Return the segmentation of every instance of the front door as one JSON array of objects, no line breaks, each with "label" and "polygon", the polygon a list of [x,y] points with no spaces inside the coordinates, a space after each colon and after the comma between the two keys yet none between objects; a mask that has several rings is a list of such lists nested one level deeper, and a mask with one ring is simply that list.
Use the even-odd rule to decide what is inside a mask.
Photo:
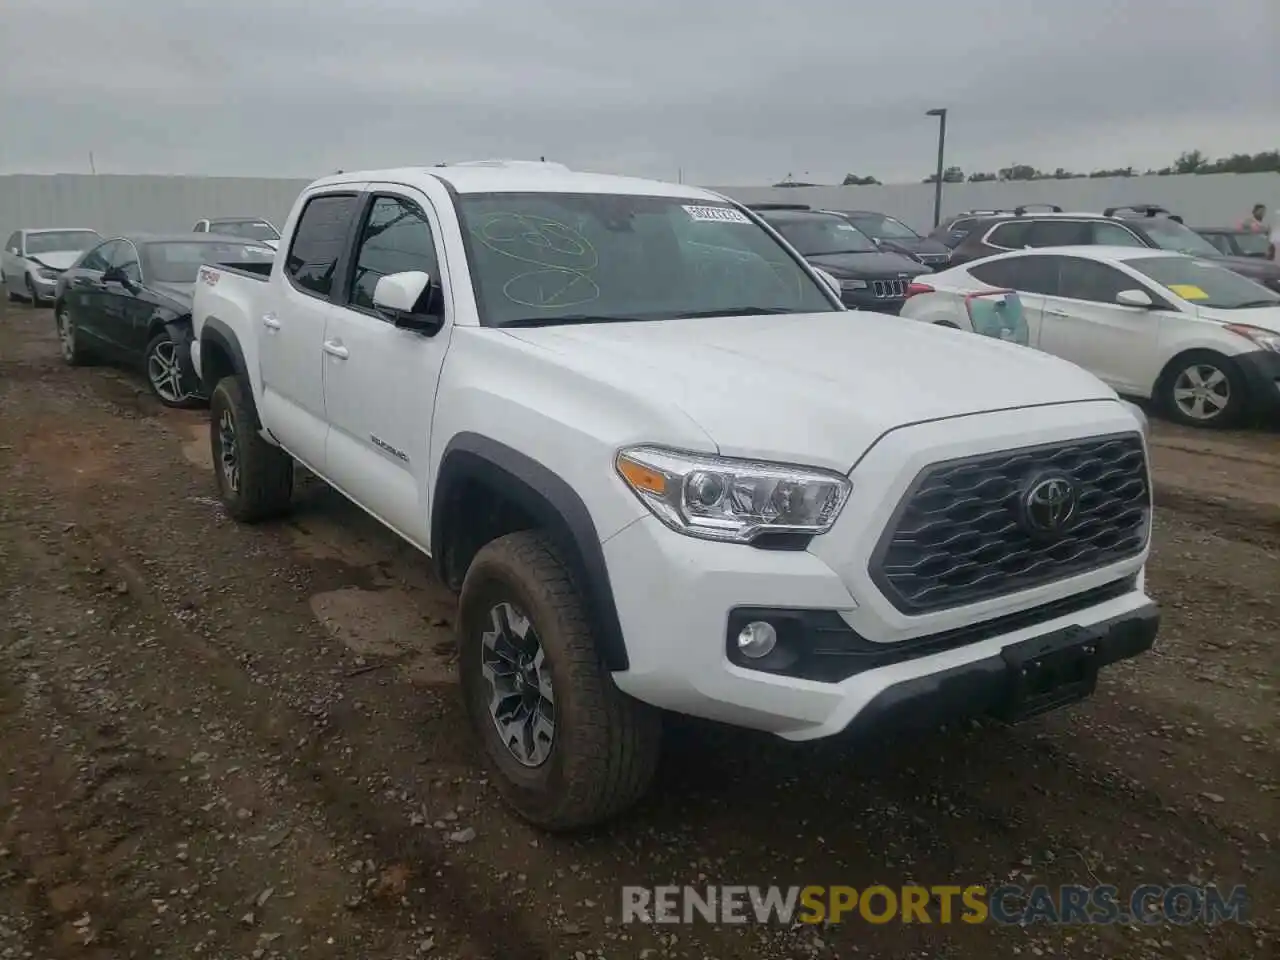
[{"label": "front door", "polygon": [[1046,298],[1041,343],[1042,349],[1076,363],[1093,373],[1120,393],[1141,396],[1147,395],[1158,371],[1156,348],[1159,334],[1159,311],[1121,305],[1115,300],[1121,290],[1142,289],[1155,299],[1156,295],[1137,280],[1107,264],[1078,257],[1060,257],[1059,295]]},{"label": "front door", "polygon": [[287,255],[274,271],[254,322],[257,326],[262,385],[261,413],[282,445],[305,465],[323,474],[325,467],[325,438],[328,431],[323,392],[323,345],[326,325],[333,310],[332,301],[340,284],[335,278],[343,274],[360,195],[357,188],[311,195],[301,210]]},{"label": "front door", "polygon": [[[430,432],[435,394],[451,332],[448,304],[448,277],[443,275],[434,237],[440,236],[439,221],[428,196],[402,186],[370,185],[352,264],[340,301],[334,304],[325,335],[324,383],[325,405],[330,427],[326,449],[327,477],[386,523],[422,547],[429,543],[428,519]],[[373,309],[373,295],[379,277],[403,271],[425,271],[438,288],[425,308],[443,317],[442,329],[432,335],[401,329]]]}]

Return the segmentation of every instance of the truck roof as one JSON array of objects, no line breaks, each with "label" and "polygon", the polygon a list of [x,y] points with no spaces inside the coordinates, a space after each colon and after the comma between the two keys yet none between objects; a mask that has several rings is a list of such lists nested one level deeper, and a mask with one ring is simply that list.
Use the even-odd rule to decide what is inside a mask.
[{"label": "truck roof", "polygon": [[317,180],[312,186],[326,186],[375,181],[401,183],[409,186],[420,185],[432,179],[443,181],[459,193],[535,192],[591,193],[657,196],[724,202],[725,198],[713,192],[691,186],[646,179],[573,171],[561,164],[532,161],[475,161],[458,164],[357,171],[346,171]]}]

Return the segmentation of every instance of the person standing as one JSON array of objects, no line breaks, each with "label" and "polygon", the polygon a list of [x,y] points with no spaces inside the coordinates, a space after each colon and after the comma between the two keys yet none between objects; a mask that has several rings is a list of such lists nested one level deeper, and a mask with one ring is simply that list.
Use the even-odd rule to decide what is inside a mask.
[{"label": "person standing", "polygon": [[1241,230],[1253,233],[1269,233],[1269,226],[1266,221],[1267,207],[1260,203],[1254,205],[1250,215],[1240,225]]}]

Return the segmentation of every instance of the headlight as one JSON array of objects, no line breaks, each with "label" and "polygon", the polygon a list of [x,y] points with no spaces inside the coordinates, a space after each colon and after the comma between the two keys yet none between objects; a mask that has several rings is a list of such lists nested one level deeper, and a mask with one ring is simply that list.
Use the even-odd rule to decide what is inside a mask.
[{"label": "headlight", "polygon": [[1280,352],[1280,333],[1265,329],[1243,324],[1227,324],[1226,329],[1251,341],[1260,348]]},{"label": "headlight", "polygon": [[649,446],[638,446],[621,450],[614,461],[617,472],[640,499],[667,527],[684,534],[705,539],[745,543],[764,533],[800,533],[814,535],[829,531],[852,490],[847,477],[831,471],[686,453]]},{"label": "headlight", "polygon": [[859,279],[840,279],[839,282],[842,289],[849,290],[862,290],[867,289],[868,285],[867,281]]},{"label": "headlight", "polygon": [[39,277],[48,280],[55,280],[60,276],[61,271],[46,267],[42,267],[37,270]]},{"label": "headlight", "polygon": [[1121,405],[1127,409],[1139,422],[1141,431],[1144,437],[1149,435],[1149,421],[1145,413],[1142,408],[1128,401],[1120,400]]}]

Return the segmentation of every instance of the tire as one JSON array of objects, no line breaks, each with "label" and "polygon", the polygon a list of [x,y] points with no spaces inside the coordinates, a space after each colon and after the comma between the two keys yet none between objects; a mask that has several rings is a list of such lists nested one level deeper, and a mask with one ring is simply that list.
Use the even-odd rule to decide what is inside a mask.
[{"label": "tire", "polygon": [[[460,595],[460,675],[466,711],[503,797],[522,818],[543,829],[559,832],[587,828],[616,816],[640,800],[653,780],[661,744],[660,712],[623,694],[615,685],[595,645],[583,599],[550,537],[538,531],[523,531],[501,537],[482,548],[469,567]],[[496,625],[506,619],[508,637],[519,639],[522,625],[541,654],[541,671],[507,698],[506,705],[533,692],[534,709],[545,716],[548,692],[553,732],[540,763],[529,749],[522,760],[499,732],[497,717],[490,707],[494,687],[486,673],[486,661],[493,662],[493,648],[487,645],[485,635],[497,633]],[[505,606],[506,618],[494,614]],[[542,685],[543,674],[549,678],[549,688]]]},{"label": "tire", "polygon": [[258,421],[249,386],[241,377],[225,377],[215,386],[210,401],[210,438],[216,483],[222,503],[233,518],[244,523],[254,523],[280,516],[289,510],[293,486],[294,462],[287,452],[263,439],[258,431]]},{"label": "tire", "polygon": [[78,335],[75,323],[68,307],[64,304],[59,304],[55,310],[55,324],[59,339],[60,350],[65,363],[73,367],[87,365],[93,361],[93,356],[82,344],[82,338]]},{"label": "tire", "polygon": [[17,293],[4,275],[5,274],[0,273],[0,284],[4,285],[6,290],[7,300],[10,302],[16,302],[20,299]]},{"label": "tire", "polygon": [[173,341],[167,331],[162,330],[148,344],[144,352],[144,373],[151,392],[164,405],[172,408],[187,409],[201,405],[202,401],[198,385],[191,376],[184,373],[178,355],[179,345]]},{"label": "tire", "polygon": [[1242,419],[1248,400],[1245,381],[1237,366],[1230,358],[1212,351],[1196,350],[1180,356],[1167,368],[1160,381],[1159,402],[1166,416],[1178,424],[1200,428],[1220,429],[1233,426]]},{"label": "tire", "polygon": [[36,292],[31,276],[28,274],[25,279],[27,294],[30,303],[33,308],[39,307],[43,303]]}]

